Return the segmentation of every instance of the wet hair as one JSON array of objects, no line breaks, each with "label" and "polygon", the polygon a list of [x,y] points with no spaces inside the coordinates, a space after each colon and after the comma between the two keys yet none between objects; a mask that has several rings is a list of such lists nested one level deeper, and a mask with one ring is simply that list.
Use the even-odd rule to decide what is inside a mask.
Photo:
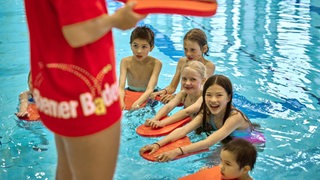
[{"label": "wet hair", "polygon": [[206,74],[206,68],[204,64],[202,62],[198,61],[188,61],[184,66],[182,70],[183,72],[184,70],[184,69],[189,67],[190,68],[198,72],[201,76],[201,78],[205,78]]},{"label": "wet hair", "polygon": [[[232,107],[233,91],[232,83],[231,82],[229,78],[223,75],[216,74],[208,78],[205,83],[203,87],[203,92],[202,96],[203,100],[200,112],[204,113],[203,114],[203,117],[202,126],[197,129],[196,132],[198,134],[204,132],[209,136],[213,130],[213,127],[208,123],[207,118],[211,113],[208,109],[205,100],[206,93],[208,88],[215,84],[216,84],[222,87],[227,93],[230,99],[226,106],[226,111],[224,116],[222,126],[231,114],[232,109],[233,110],[237,110],[243,116],[246,121],[248,121],[252,129],[252,125],[248,118],[240,111]],[[226,143],[230,141],[231,139],[230,135],[223,140],[222,139],[222,143]]]},{"label": "wet hair", "polygon": [[[205,33],[201,29],[195,28],[187,32],[183,39],[184,41],[188,40],[190,41],[197,42],[201,48],[202,49],[205,45],[209,44],[207,42],[207,37]],[[208,56],[209,47],[207,47],[207,51],[205,52],[203,53]]]},{"label": "wet hair", "polygon": [[142,39],[147,41],[152,48],[154,45],[154,33],[149,27],[145,26],[139,26],[135,28],[132,32],[130,38],[130,44],[136,39]]},{"label": "wet hair", "polygon": [[246,166],[246,165],[250,166],[251,170],[253,169],[256,161],[257,155],[257,151],[255,147],[249,142],[243,139],[242,139],[238,138],[240,139],[235,139],[226,144],[223,145],[222,148],[223,151],[228,151],[233,154],[235,155],[237,164],[238,164],[240,169]]}]

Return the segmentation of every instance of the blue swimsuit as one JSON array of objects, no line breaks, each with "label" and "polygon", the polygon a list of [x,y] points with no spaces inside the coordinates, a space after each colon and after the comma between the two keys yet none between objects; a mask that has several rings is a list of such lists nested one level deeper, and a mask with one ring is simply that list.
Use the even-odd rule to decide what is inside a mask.
[{"label": "blue swimsuit", "polygon": [[[258,144],[265,143],[265,139],[264,135],[260,132],[257,131],[250,126],[246,129],[242,130],[234,130],[230,135],[230,136],[232,139],[241,138],[246,140],[252,143],[256,143]],[[212,127],[214,131],[218,130],[214,122],[214,118],[211,114],[209,123]]]}]

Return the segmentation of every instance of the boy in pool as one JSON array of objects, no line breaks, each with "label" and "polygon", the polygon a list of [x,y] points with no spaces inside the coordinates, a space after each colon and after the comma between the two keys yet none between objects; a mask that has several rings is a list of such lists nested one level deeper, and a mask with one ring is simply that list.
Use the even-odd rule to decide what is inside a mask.
[{"label": "boy in pool", "polygon": [[134,110],[140,108],[140,105],[147,101],[149,97],[154,91],[158,81],[158,77],[162,67],[161,61],[149,55],[154,47],[154,32],[149,28],[145,26],[141,26],[137,27],[132,31],[130,39],[130,44],[133,55],[126,57],[121,60],[120,69],[119,85],[120,93],[120,100],[122,109],[125,109],[124,96],[125,98],[125,90],[126,80],[128,85],[127,89],[131,91],[140,92],[144,92],[132,105],[129,110]]},{"label": "boy in pool", "polygon": [[226,179],[248,180],[252,180],[252,178],[249,174],[249,170],[250,172],[254,167],[256,161],[257,155],[257,151],[255,147],[249,142],[243,139],[234,139],[228,143],[223,146],[220,154],[220,158],[221,160],[219,165],[222,179],[228,180]]},{"label": "boy in pool", "polygon": [[206,67],[206,77],[209,77],[214,73],[215,69],[215,64],[210,61],[204,58],[204,55],[208,55],[209,48],[208,46],[206,34],[201,30],[201,29],[195,28],[187,32],[183,40],[184,52],[186,57],[181,57],[178,62],[174,76],[171,82],[167,87],[162,90],[161,91],[152,93],[152,97],[155,98],[156,96],[160,96],[160,101],[164,103],[168,103],[174,97],[173,93],[175,92],[180,80],[181,72],[185,64],[189,61],[195,60],[198,61],[202,62]]}]

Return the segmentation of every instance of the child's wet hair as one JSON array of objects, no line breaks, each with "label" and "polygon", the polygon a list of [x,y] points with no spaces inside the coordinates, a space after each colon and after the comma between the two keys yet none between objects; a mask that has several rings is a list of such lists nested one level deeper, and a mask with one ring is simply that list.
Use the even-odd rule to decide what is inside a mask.
[{"label": "child's wet hair", "polygon": [[256,161],[257,155],[257,151],[255,147],[249,142],[243,139],[242,139],[238,138],[240,139],[235,139],[226,144],[223,145],[222,150],[223,151],[227,151],[231,153],[235,156],[237,164],[238,164],[240,169],[246,166],[246,165],[250,166],[251,170],[253,169]]},{"label": "child's wet hair", "polygon": [[149,27],[145,26],[139,26],[135,28],[132,32],[130,38],[130,44],[136,39],[142,39],[147,41],[152,48],[154,45],[154,33]]},{"label": "child's wet hair", "polygon": [[[203,87],[203,92],[202,96],[203,100],[202,104],[201,109],[203,113],[203,119],[202,126],[196,130],[196,133],[199,134],[204,131],[207,135],[211,134],[208,132],[211,132],[213,130],[211,125],[207,122],[207,115],[211,114],[207,108],[205,100],[206,93],[208,88],[215,84],[216,84],[222,87],[226,91],[228,96],[229,96],[230,101],[227,103],[226,110],[223,120],[223,124],[229,116],[231,111],[232,106],[233,90],[232,84],[230,80],[226,76],[217,74],[215,75],[213,75],[207,79]],[[225,140],[224,142],[226,142],[230,140],[230,139],[229,135]]]},{"label": "child's wet hair", "polygon": [[[202,49],[205,45],[209,44],[207,42],[207,37],[204,31],[198,28],[194,28],[187,32],[183,39],[184,41],[187,40],[195,42],[197,42]],[[203,53],[208,56],[209,47],[207,47],[207,51],[205,52]]]},{"label": "child's wet hair", "polygon": [[198,72],[201,76],[201,78],[205,78],[206,74],[206,68],[204,64],[202,62],[198,61],[188,61],[184,66],[182,70],[183,71],[184,69],[189,67],[189,68],[193,69]]}]

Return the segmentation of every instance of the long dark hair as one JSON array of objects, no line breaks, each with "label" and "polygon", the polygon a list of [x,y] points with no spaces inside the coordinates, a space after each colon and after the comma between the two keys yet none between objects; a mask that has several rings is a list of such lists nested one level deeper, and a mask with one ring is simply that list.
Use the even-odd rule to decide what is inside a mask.
[{"label": "long dark hair", "polygon": [[[230,100],[227,104],[225,114],[223,118],[223,121],[222,125],[223,125],[230,115],[232,110],[236,110],[237,111],[242,115],[245,120],[249,122],[251,130],[253,129],[253,126],[249,119],[241,111],[237,109],[232,106],[233,92],[233,88],[230,79],[223,75],[214,75],[207,79],[207,80],[204,85],[202,97],[203,99],[202,105],[200,110],[203,114],[202,126],[197,129],[196,132],[198,134],[205,132],[207,136],[209,136],[213,130],[213,126],[208,123],[207,118],[211,113],[208,109],[205,100],[205,96],[208,88],[213,85],[216,84],[224,88],[228,95]],[[225,143],[231,140],[231,139],[230,135],[225,138],[222,142]]]}]

